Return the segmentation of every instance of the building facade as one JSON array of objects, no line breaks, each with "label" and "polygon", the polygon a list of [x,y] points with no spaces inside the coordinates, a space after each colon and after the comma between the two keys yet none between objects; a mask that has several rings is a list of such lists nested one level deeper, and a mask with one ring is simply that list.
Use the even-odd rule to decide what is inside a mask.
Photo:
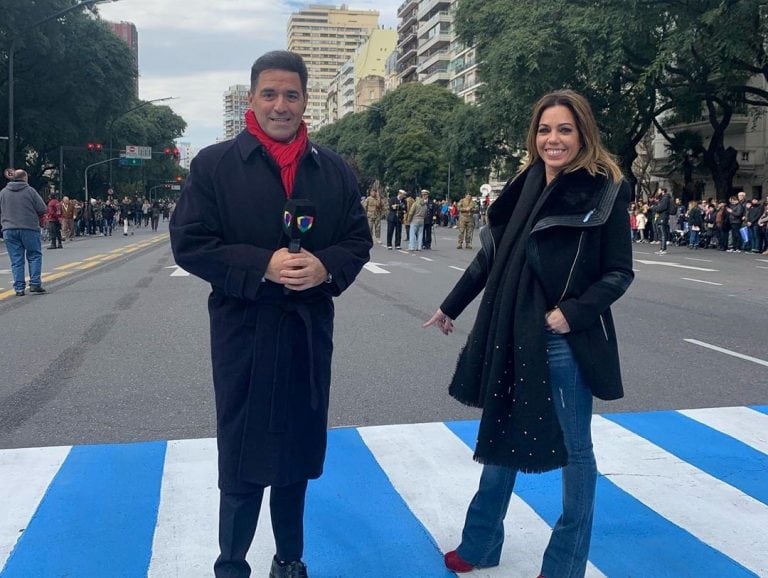
[{"label": "building facade", "polygon": [[223,140],[231,139],[237,136],[245,127],[245,121],[244,117],[245,113],[248,108],[248,97],[249,85],[232,85],[223,94]]},{"label": "building facade", "polygon": [[309,72],[308,95],[308,104],[304,119],[312,131],[322,126],[326,112],[328,88],[342,65],[354,55],[359,46],[365,42],[373,31],[378,28],[379,12],[368,10],[349,10],[347,6],[310,5],[309,7],[291,15],[288,22],[288,50],[298,53],[304,58]]},{"label": "building facade", "polygon": [[134,86],[135,92],[133,96],[138,97],[139,92],[138,88],[139,74],[139,69],[138,64],[139,60],[138,45],[138,33],[135,24],[126,21],[116,22],[105,21],[106,24],[113,33],[124,41],[128,46],[134,61]]}]

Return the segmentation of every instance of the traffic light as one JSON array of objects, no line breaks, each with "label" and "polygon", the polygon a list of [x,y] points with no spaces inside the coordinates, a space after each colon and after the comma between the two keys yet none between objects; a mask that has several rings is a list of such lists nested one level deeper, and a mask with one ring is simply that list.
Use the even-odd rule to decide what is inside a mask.
[{"label": "traffic light", "polygon": [[87,150],[90,152],[101,152],[103,149],[103,144],[98,142],[88,142],[87,145]]},{"label": "traffic light", "polygon": [[164,154],[168,157],[172,158],[177,162],[179,162],[180,156],[180,152],[178,148],[173,147],[165,147],[164,150]]},{"label": "traffic light", "polygon": [[180,183],[182,180],[182,176],[178,175],[175,179],[177,183]]}]

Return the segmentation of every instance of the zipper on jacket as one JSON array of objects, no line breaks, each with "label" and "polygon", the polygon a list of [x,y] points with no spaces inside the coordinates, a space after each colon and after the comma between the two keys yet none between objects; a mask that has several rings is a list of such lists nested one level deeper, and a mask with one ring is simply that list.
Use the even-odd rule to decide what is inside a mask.
[{"label": "zipper on jacket", "polygon": [[558,301],[559,304],[564,298],[571,281],[574,270],[579,257],[582,246],[582,243],[584,235],[584,231],[582,231],[580,235],[579,242],[577,247],[577,251],[570,269],[566,284],[562,293]]},{"label": "zipper on jacket", "polygon": [[607,330],[603,316],[603,314],[600,314],[599,317],[601,324],[602,328],[606,341],[609,341],[609,338]]}]

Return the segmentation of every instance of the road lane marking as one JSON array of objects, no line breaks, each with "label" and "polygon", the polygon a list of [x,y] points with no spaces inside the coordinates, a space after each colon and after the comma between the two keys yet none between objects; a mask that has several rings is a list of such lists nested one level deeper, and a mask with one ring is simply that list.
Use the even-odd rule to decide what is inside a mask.
[{"label": "road lane marking", "polygon": [[756,266],[756,268],[761,269],[768,269],[768,267],[758,266]]},{"label": "road lane marking", "polygon": [[380,263],[375,263],[369,262],[364,264],[364,268],[368,271],[374,274],[388,274],[391,272],[382,268]]},{"label": "road lane marking", "polygon": [[677,268],[707,272],[718,272],[719,270],[714,269],[697,267],[685,265],[673,262],[664,262],[656,261],[642,260],[638,259],[637,262],[648,265],[657,265],[670,267]]},{"label": "road lane marking", "polygon": [[100,254],[93,256],[83,259],[83,262],[88,262],[100,259],[106,256],[105,254]]},{"label": "road lane marking", "polygon": [[64,271],[66,272],[52,273],[45,273],[41,276],[43,281],[49,282],[55,280],[65,277],[71,274],[71,271]]},{"label": "road lane marking", "polygon": [[724,284],[702,280],[690,278],[680,278],[683,280],[707,284],[718,286],[722,286]]},{"label": "road lane marking", "polygon": [[83,263],[82,261],[77,261],[57,267],[53,268],[56,270],[66,270],[71,269]]},{"label": "road lane marking", "polygon": [[685,257],[685,259],[694,261],[707,262],[712,262],[712,260],[702,259],[697,258]]},{"label": "road lane marking", "polygon": [[433,262],[435,260],[425,257],[421,256],[423,257],[420,257],[421,259],[429,262]]},{"label": "road lane marking", "polygon": [[190,273],[185,270],[176,264],[171,266],[167,266],[163,268],[168,269],[175,269],[170,275],[172,277],[183,277],[190,276]]},{"label": "road lane marking", "polygon": [[698,340],[686,338],[684,341],[697,345],[744,360],[768,367],[768,361],[736,352],[710,344]]},{"label": "road lane marking", "polygon": [[79,270],[85,270],[96,267],[100,265],[100,262],[96,261],[92,261],[92,262],[82,264],[82,265],[76,268]]},{"label": "road lane marking", "polygon": [[450,266],[450,268],[463,272],[465,271],[465,269],[455,266]]}]

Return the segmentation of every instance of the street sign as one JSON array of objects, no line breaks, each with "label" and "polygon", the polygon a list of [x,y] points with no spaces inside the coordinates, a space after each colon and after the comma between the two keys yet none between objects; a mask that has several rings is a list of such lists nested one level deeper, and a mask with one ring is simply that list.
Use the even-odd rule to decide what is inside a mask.
[{"label": "street sign", "polygon": [[118,163],[122,166],[143,166],[143,159],[139,158],[130,158],[126,156],[121,156]]},{"label": "street sign", "polygon": [[152,158],[152,151],[151,147],[145,146],[130,145],[126,145],[125,157],[128,158],[139,159],[143,159],[148,160]]}]

